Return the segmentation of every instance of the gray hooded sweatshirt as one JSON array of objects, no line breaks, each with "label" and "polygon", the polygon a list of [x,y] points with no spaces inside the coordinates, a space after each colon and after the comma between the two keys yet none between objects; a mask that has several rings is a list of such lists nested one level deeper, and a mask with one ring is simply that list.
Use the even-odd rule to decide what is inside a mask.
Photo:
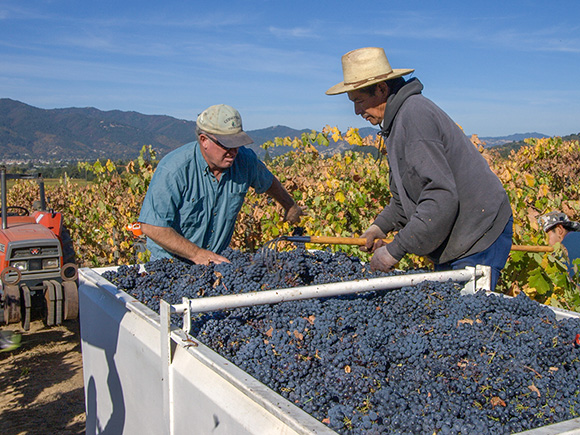
[{"label": "gray hooded sweatshirt", "polygon": [[373,222],[384,232],[398,231],[393,240],[387,247],[388,252],[399,261],[407,252],[428,257],[437,264],[445,263],[483,251],[493,244],[504,229],[512,213],[507,195],[499,179],[491,170],[486,160],[452,119],[430,100],[421,95],[423,86],[418,79],[412,79],[388,98],[381,134],[385,137],[390,174],[391,201]]}]

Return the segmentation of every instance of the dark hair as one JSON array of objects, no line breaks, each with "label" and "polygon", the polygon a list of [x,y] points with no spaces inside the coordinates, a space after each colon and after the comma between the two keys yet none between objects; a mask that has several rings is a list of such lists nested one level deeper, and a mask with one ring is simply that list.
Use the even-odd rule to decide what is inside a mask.
[{"label": "dark hair", "polygon": [[[402,77],[396,78],[384,81],[387,85],[389,89],[389,92],[391,95],[396,93],[402,87],[406,84],[406,80]],[[377,87],[380,82],[360,89],[358,89],[362,92],[371,96],[375,95]]]}]

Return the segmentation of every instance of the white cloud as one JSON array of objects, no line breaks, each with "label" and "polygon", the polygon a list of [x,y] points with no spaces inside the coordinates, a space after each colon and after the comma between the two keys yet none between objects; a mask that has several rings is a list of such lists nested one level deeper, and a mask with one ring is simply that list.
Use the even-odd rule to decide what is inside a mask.
[{"label": "white cloud", "polygon": [[301,27],[285,28],[270,26],[268,29],[270,33],[277,37],[284,38],[318,38],[318,35],[310,28]]}]

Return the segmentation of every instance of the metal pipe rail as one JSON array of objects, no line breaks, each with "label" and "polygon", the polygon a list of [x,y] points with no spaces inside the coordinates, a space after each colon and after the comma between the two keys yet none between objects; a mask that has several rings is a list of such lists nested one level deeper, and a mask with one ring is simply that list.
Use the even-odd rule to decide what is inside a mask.
[{"label": "metal pipe rail", "polygon": [[171,305],[171,314],[183,314],[183,330],[189,334],[191,326],[191,314],[205,312],[216,311],[260,305],[276,304],[280,302],[337,296],[370,291],[397,289],[407,286],[412,286],[425,281],[444,282],[451,281],[469,283],[463,288],[462,293],[473,293],[477,289],[491,290],[491,271],[489,266],[476,266],[457,270],[398,275],[385,277],[343,282],[262,291],[192,299],[183,298],[182,304]]}]

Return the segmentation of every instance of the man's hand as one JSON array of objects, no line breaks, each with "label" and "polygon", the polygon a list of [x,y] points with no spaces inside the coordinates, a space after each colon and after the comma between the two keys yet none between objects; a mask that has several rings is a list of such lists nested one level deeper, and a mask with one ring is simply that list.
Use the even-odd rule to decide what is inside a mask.
[{"label": "man's hand", "polygon": [[377,225],[373,224],[363,233],[361,237],[366,239],[366,245],[359,248],[364,252],[372,252],[380,247],[385,245],[385,243],[382,239],[386,237],[386,235]]},{"label": "man's hand", "polygon": [[224,262],[229,263],[230,261],[226,258],[220,255],[208,250],[203,249],[199,249],[191,259],[195,264],[202,264],[207,265],[211,263],[219,264]]},{"label": "man's hand", "polygon": [[160,227],[144,223],[140,223],[143,234],[155,241],[160,246],[167,251],[191,261],[197,264],[204,264],[230,262],[226,258],[211,251],[203,249],[176,232],[172,227]]},{"label": "man's hand", "polygon": [[284,221],[286,221],[290,223],[291,224],[296,224],[300,222],[300,217],[304,215],[304,212],[302,208],[296,204],[294,204],[288,210],[287,209],[284,217]]},{"label": "man's hand", "polygon": [[386,246],[382,246],[376,249],[370,263],[371,271],[380,270],[378,271],[388,272],[392,270],[398,262],[388,251]]}]

